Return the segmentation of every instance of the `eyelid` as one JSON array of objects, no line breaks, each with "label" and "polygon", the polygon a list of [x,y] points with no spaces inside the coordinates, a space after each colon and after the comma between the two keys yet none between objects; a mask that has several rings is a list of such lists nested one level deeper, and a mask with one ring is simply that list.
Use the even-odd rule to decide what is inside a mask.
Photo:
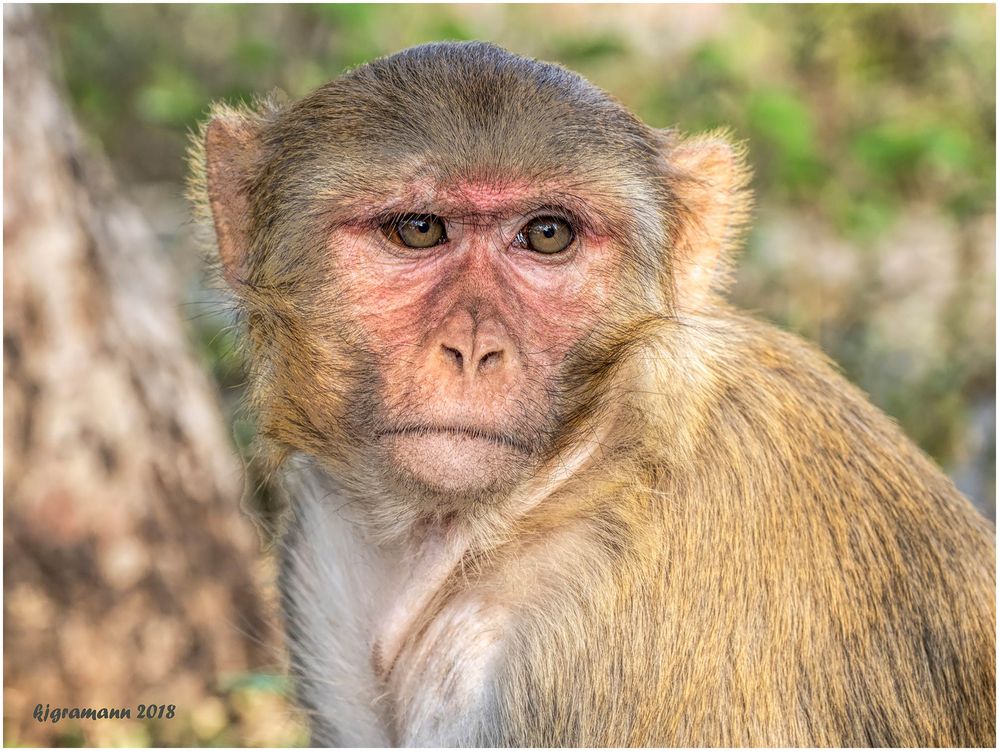
[{"label": "eyelid", "polygon": [[403,219],[407,217],[415,218],[432,216],[441,220],[447,228],[449,223],[445,217],[438,215],[431,211],[413,211],[390,210],[369,214],[356,218],[353,223],[355,227],[376,230],[391,224],[396,224]]},{"label": "eyelid", "polygon": [[429,211],[402,211],[376,216],[373,220],[379,226],[384,226],[388,224],[397,224],[406,219],[411,220],[425,218],[433,218],[438,219],[447,226],[447,220],[441,216]]},{"label": "eyelid", "polygon": [[539,208],[525,213],[525,217],[522,228],[539,219],[548,218],[553,218],[566,222],[575,233],[585,230],[585,223],[571,211],[557,206],[544,206]]}]

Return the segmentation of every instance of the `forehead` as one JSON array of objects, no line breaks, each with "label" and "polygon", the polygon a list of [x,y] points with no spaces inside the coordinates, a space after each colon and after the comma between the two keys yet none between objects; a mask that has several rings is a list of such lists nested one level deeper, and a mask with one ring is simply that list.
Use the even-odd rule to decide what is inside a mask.
[{"label": "forehead", "polygon": [[473,43],[426,45],[357,68],[316,91],[286,111],[273,128],[276,143],[338,177],[347,188],[413,176],[435,181],[482,185],[499,180],[536,184],[549,179],[568,187],[598,184],[611,177],[619,181],[647,175],[656,155],[647,128],[601,90],[563,68],[513,55],[490,45]]}]

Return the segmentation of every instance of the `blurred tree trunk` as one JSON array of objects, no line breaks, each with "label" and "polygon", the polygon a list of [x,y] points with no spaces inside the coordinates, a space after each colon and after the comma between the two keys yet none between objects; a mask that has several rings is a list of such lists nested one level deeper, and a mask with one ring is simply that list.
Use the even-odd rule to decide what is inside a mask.
[{"label": "blurred tree trunk", "polygon": [[[49,70],[50,53],[29,7],[7,5],[4,10],[4,539],[4,688],[6,743],[52,743],[69,731],[87,743],[117,743],[143,739],[140,725],[112,721],[42,724],[31,719],[36,703],[62,707],[132,707],[140,703],[177,704],[178,724],[215,690],[219,675],[261,665],[274,657],[261,640],[272,631],[259,588],[259,541],[239,508],[242,472],[226,439],[212,387],[186,345],[175,292],[152,235],[134,207],[118,197],[103,160],[86,155],[83,142]],[[152,738],[178,738],[163,720],[164,736],[154,729]]]}]

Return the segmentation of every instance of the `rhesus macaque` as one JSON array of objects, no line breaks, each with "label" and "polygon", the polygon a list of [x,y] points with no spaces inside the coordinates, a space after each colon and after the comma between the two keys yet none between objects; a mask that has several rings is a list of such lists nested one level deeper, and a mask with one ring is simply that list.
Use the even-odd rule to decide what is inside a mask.
[{"label": "rhesus macaque", "polygon": [[354,69],[296,103],[216,108],[195,146],[193,191],[214,221],[221,269],[244,315],[253,408],[291,504],[280,583],[298,695],[318,744],[542,746],[994,746],[995,737],[995,552],[993,528],[905,436],[811,345],[730,308],[720,296],[748,209],[743,153],[720,134],[692,138],[649,127],[579,75],[478,42],[419,46]]}]

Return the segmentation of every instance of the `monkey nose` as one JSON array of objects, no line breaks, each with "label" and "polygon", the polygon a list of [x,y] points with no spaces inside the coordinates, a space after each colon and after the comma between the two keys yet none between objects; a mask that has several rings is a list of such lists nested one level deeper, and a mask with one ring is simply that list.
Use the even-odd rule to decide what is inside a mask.
[{"label": "monkey nose", "polygon": [[470,346],[457,346],[452,343],[442,343],[440,347],[443,360],[456,375],[473,375],[484,374],[501,366],[505,357],[505,349],[496,341],[473,342]]},{"label": "monkey nose", "polygon": [[447,325],[439,342],[439,356],[442,366],[453,375],[464,377],[482,376],[502,368],[508,360],[508,344],[498,323],[488,322],[476,325],[469,319],[466,325]]},{"label": "monkey nose", "polygon": [[489,337],[477,340],[475,351],[472,359],[476,369],[476,373],[481,374],[497,369],[503,365],[505,354],[505,349],[501,343]]}]

